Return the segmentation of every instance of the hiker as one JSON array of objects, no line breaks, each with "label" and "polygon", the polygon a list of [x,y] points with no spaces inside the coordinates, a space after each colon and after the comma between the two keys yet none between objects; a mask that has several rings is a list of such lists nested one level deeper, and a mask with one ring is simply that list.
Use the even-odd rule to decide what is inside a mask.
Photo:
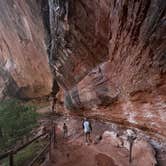
[{"label": "hiker", "polygon": [[86,143],[90,143],[91,142],[90,135],[92,131],[92,127],[90,121],[86,118],[84,118],[82,125],[84,131],[85,137],[85,139]]},{"label": "hiker", "polygon": [[63,138],[66,138],[68,135],[68,128],[66,124],[67,123],[64,123],[63,128]]}]

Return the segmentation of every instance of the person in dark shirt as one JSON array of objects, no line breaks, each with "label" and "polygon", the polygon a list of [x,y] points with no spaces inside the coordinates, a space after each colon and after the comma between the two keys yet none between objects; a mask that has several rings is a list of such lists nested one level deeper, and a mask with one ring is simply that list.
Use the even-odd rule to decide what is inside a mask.
[{"label": "person in dark shirt", "polygon": [[63,128],[63,138],[66,138],[68,135],[68,128],[66,124],[67,123],[64,123]]}]

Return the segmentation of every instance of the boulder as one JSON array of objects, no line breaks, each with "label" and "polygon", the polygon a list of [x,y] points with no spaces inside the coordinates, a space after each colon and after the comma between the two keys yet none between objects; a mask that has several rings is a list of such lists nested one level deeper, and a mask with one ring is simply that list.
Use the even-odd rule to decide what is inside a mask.
[{"label": "boulder", "polygon": [[155,154],[156,154],[154,149],[153,148],[147,141],[143,140],[136,140],[133,145],[132,152],[132,156],[133,164],[136,166],[155,166],[157,163],[155,156]]},{"label": "boulder", "polygon": [[103,134],[102,138],[103,138],[101,142],[111,144],[114,146],[118,147],[122,147],[123,143],[121,138],[117,136],[119,135],[115,132],[111,131],[105,131]]}]

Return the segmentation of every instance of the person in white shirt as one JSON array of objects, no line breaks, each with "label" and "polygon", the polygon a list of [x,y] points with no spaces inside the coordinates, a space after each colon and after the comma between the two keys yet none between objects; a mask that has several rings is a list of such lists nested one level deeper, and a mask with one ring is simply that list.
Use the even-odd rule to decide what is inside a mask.
[{"label": "person in white shirt", "polygon": [[85,137],[85,139],[86,143],[90,143],[91,141],[91,140],[90,136],[92,131],[92,127],[90,121],[86,118],[84,118],[82,125],[84,131]]}]

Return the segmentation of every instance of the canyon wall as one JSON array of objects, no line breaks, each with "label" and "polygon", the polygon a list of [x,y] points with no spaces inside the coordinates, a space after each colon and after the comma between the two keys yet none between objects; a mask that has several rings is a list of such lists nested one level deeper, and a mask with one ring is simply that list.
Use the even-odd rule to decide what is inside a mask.
[{"label": "canyon wall", "polygon": [[[51,0],[47,1],[43,0],[0,0],[0,95],[2,99],[6,94],[24,99],[31,99],[46,96],[50,94],[53,86],[53,76],[55,77],[61,89],[58,95],[59,101],[65,105],[68,110],[74,110],[85,115],[136,127],[166,136],[166,64],[166,0],[64,0],[59,4],[58,0]],[[49,62],[52,68],[49,67]]]},{"label": "canyon wall", "polygon": [[[102,118],[106,120],[110,120],[121,124],[130,125],[147,130],[159,133],[166,136],[166,74],[165,76],[166,68],[166,0],[120,0],[77,0],[79,1],[70,0],[69,5],[68,20],[62,19],[60,25],[63,30],[64,27],[65,34],[64,38],[66,42],[59,51],[59,57],[57,61],[57,76],[63,90],[59,94],[60,100],[65,103],[66,107],[73,110],[84,110],[84,115]],[[67,51],[67,56],[64,52]]]},{"label": "canyon wall", "polygon": [[42,16],[40,11],[40,5],[36,1],[32,0],[24,1],[26,0],[0,0],[0,99],[8,95],[24,99],[28,99],[42,97],[50,94],[52,86],[52,75],[49,67],[48,62],[47,48],[45,42],[45,29],[43,25]]}]

